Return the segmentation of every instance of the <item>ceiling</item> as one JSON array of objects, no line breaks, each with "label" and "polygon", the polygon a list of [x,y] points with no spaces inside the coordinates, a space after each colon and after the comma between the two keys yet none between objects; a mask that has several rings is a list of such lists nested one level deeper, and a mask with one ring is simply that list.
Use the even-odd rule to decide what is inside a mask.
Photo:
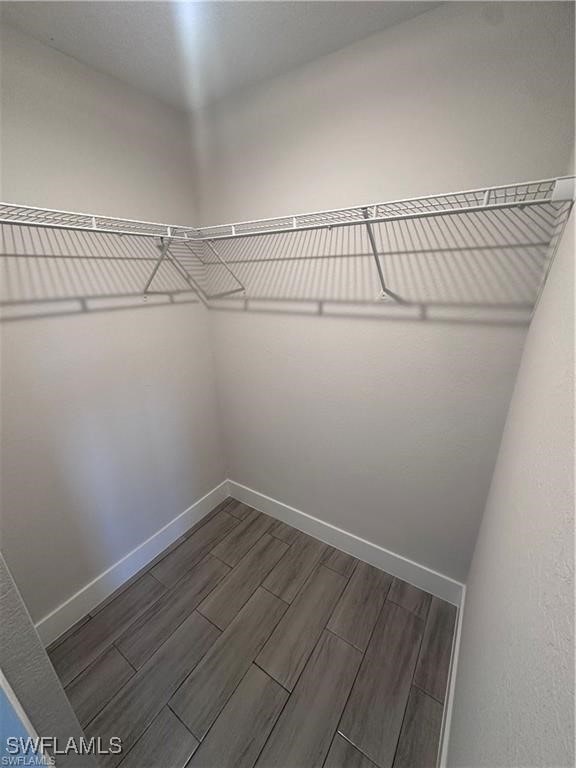
[{"label": "ceiling", "polygon": [[48,45],[167,102],[177,108],[189,110],[223,97],[263,79],[273,77],[424,12],[440,4],[428,2],[359,2],[1,2],[2,19]]}]

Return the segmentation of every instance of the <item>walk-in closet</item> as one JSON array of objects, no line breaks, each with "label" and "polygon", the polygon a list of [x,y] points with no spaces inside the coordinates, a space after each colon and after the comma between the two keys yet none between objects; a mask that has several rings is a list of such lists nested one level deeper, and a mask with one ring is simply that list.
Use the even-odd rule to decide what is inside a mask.
[{"label": "walk-in closet", "polygon": [[569,768],[574,765],[574,4],[570,2],[327,2],[26,0],[0,3],[0,236],[1,763],[89,768]]}]

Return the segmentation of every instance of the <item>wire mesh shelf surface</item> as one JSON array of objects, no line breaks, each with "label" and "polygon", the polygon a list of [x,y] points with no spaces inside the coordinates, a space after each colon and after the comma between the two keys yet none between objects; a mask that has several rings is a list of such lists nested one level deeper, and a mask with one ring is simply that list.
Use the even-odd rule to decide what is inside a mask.
[{"label": "wire mesh shelf surface", "polygon": [[201,228],[168,225],[0,203],[0,233],[2,237],[1,305],[97,297],[194,294],[209,306],[222,306],[220,300],[241,297],[243,301],[281,301],[373,303],[379,297],[403,304],[532,308],[570,211],[573,199],[573,176],[357,207]]},{"label": "wire mesh shelf surface", "polygon": [[123,235],[137,235],[147,237],[167,237],[182,240],[198,238],[198,231],[191,227],[177,226],[126,219],[121,219],[97,215],[31,207],[1,202],[0,207],[0,223],[7,224],[18,224],[31,227],[45,227],[57,229],[87,231],[102,233],[111,233]]},{"label": "wire mesh shelf surface", "polygon": [[199,228],[197,233],[204,238],[217,239],[255,235],[267,233],[274,234],[289,230],[304,230],[314,228],[336,227],[352,225],[359,223],[378,223],[386,219],[391,220],[436,215],[446,215],[490,207],[511,207],[524,204],[536,204],[550,200],[553,196],[558,180],[550,179],[448,194],[437,195],[391,202],[274,218]]}]

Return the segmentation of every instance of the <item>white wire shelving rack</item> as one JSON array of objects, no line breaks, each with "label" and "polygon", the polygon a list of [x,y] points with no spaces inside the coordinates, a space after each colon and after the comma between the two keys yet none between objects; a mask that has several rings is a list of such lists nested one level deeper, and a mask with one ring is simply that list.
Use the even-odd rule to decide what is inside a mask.
[{"label": "white wire shelving rack", "polygon": [[[71,299],[86,290],[86,280],[92,285],[91,297],[128,293],[171,295],[193,291],[206,305],[240,295],[243,300],[368,301],[378,298],[401,305],[428,301],[431,285],[439,302],[456,302],[454,285],[464,288],[468,304],[487,302],[491,291],[503,305],[513,300],[533,306],[574,201],[574,177],[570,176],[331,210],[205,227],[180,226],[0,203],[0,222],[6,279],[10,288],[0,296],[0,305],[46,300]],[[514,285],[514,292],[503,290],[505,280]],[[21,288],[26,282],[26,289],[14,296],[14,286]]]}]

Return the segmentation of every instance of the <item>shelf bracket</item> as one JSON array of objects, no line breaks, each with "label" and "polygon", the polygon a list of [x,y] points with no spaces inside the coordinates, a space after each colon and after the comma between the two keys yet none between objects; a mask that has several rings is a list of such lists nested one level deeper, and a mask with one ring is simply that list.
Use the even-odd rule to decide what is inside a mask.
[{"label": "shelf bracket", "polygon": [[223,266],[236,282],[239,286],[238,288],[223,292],[213,296],[210,298],[218,298],[242,292],[242,293],[246,293],[246,287],[229,266],[219,253],[211,241],[207,239],[206,244],[221,265]]},{"label": "shelf bracket", "polygon": [[[206,304],[206,296],[200,287],[179,261],[177,257],[169,251],[172,240],[170,237],[160,237],[160,246],[159,244],[160,253],[144,288],[144,295],[148,294],[151,285],[160,267],[165,260],[169,260],[178,273],[194,292],[198,295],[202,302]],[[159,293],[165,294],[164,290]]]},{"label": "shelf bracket", "polygon": [[362,211],[364,218],[370,244],[377,270],[381,289],[381,298],[387,296],[399,303],[406,304],[407,302],[398,295],[389,289],[386,285],[385,279],[377,248],[372,226],[369,220],[371,218],[368,207],[363,207]]},{"label": "shelf bracket", "polygon": [[204,292],[198,284],[188,272],[175,255],[168,250],[167,255],[176,270],[190,287],[192,291],[194,291],[204,305],[207,306],[207,298]]},{"label": "shelf bracket", "polygon": [[147,294],[151,284],[158,271],[168,252],[169,247],[171,242],[170,238],[161,237],[159,246],[160,252],[159,256],[154,266],[147,282],[143,290],[143,294]]}]

